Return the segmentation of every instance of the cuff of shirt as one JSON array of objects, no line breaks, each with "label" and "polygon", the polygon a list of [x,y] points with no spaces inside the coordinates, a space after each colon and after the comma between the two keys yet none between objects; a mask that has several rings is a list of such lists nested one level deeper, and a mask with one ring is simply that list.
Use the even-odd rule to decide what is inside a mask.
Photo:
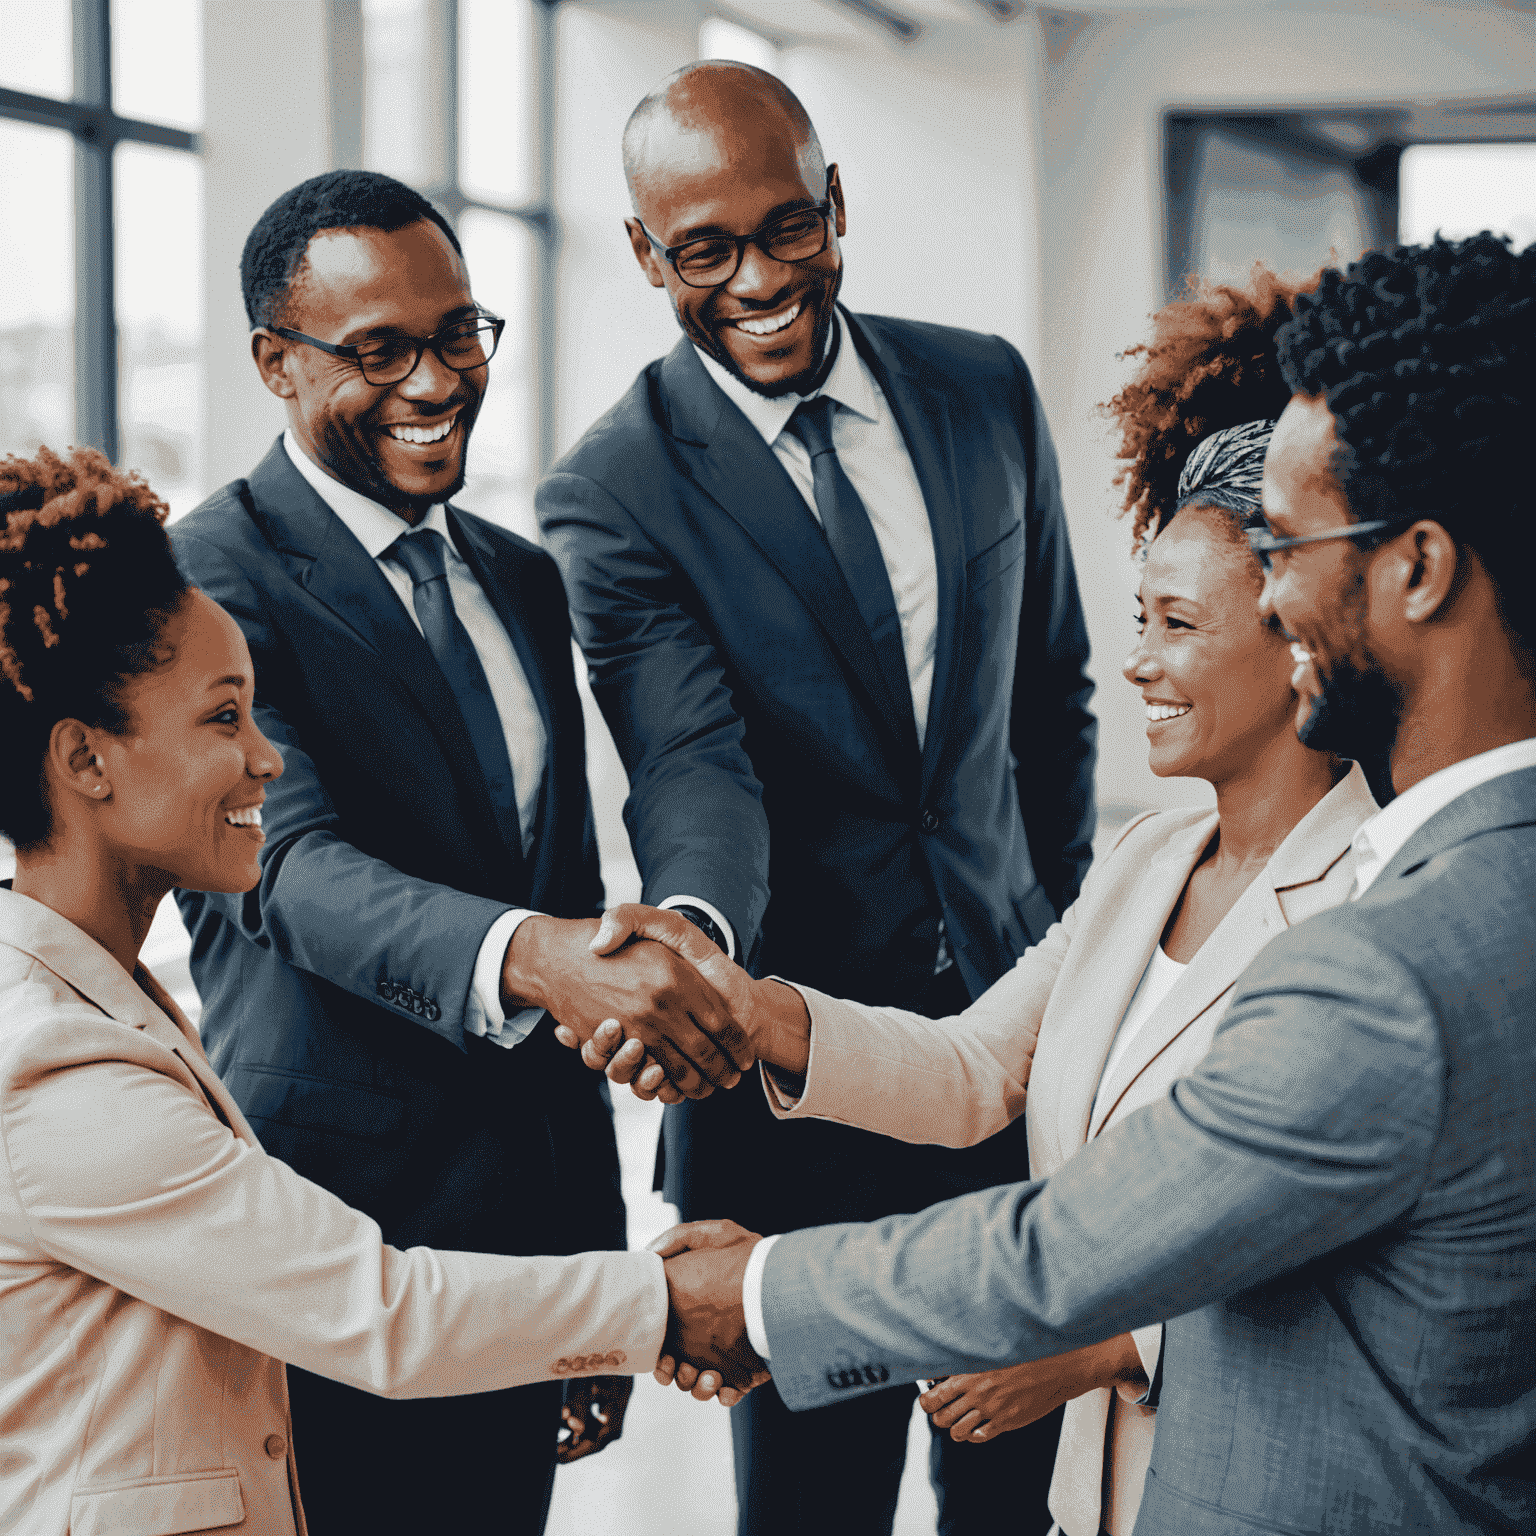
[{"label": "cuff of shirt", "polygon": [[524,1008],[507,1015],[501,1003],[500,988],[506,951],[516,930],[525,919],[538,914],[526,909],[513,909],[506,912],[490,926],[479,950],[465,1012],[465,1028],[468,1033],[485,1038],[507,1049],[520,1044],[532,1031],[545,1011],[538,1008]]},{"label": "cuff of shirt", "polygon": [[732,927],[722,914],[712,904],[698,897],[680,894],[667,898],[658,904],[661,910],[668,910],[682,906],[693,906],[701,911],[712,920],[726,939],[726,955],[734,961],[736,957],[736,940]]},{"label": "cuff of shirt", "polygon": [[780,1234],[776,1234],[759,1240],[749,1257],[743,1280],[743,1306],[749,1343],[766,1362],[769,1358],[768,1343],[762,1309],[762,1285],[764,1268],[769,1252]]},{"label": "cuff of shirt", "polygon": [[1122,1383],[1117,1385],[1118,1394],[1126,1401],[1144,1407],[1157,1408],[1158,1371],[1164,1331],[1163,1325],[1159,1323],[1131,1330],[1132,1337],[1138,1352],[1147,1381],[1146,1387],[1138,1391],[1134,1386]]}]

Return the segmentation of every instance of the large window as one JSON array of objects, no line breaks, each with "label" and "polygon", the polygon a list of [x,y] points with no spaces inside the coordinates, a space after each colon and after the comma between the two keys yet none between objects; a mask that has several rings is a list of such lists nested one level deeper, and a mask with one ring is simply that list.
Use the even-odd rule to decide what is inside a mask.
[{"label": "large window", "polygon": [[141,470],[179,512],[201,496],[202,183],[198,133],[202,118],[201,0],[0,0],[0,192],[7,215],[0,294],[0,451],[26,452],[78,443],[98,446],[119,463]]},{"label": "large window", "polygon": [[399,177],[429,196],[454,224],[464,249],[477,300],[507,320],[471,448],[464,505],[532,537],[532,491],[539,474],[553,457],[553,282],[557,231],[551,207],[552,16],[541,0],[360,0],[362,78],[337,81],[337,99],[347,101],[359,125],[354,163]]}]

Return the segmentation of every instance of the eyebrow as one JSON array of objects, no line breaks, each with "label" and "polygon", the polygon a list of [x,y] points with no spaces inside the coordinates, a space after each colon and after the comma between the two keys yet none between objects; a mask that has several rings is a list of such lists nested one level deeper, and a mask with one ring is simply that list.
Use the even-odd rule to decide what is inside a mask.
[{"label": "eyebrow", "polygon": [[[799,197],[778,205],[769,212],[749,234],[763,228],[792,213],[817,207],[816,201],[807,197]],[[668,243],[674,246],[688,243],[695,239],[716,237],[741,238],[719,225],[701,225],[684,231],[679,238]]]},{"label": "eyebrow", "polygon": [[[400,327],[392,325],[378,325],[347,332],[340,344],[347,345],[368,339],[401,337],[410,334]],[[463,319],[479,314],[479,306],[472,301],[445,313],[439,320],[434,332]]]},{"label": "eyebrow", "polygon": [[232,686],[237,689],[243,689],[247,684],[247,678],[240,674],[230,674],[216,680],[209,685],[207,691],[212,692],[217,691],[227,686]]}]

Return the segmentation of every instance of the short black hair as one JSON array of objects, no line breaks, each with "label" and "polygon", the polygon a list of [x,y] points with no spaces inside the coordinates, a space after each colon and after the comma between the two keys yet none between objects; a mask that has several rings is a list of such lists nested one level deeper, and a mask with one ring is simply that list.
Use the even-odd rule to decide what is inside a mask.
[{"label": "short black hair", "polygon": [[[1504,621],[1526,651],[1536,653],[1536,610],[1524,593],[1536,554],[1536,519],[1531,512],[1529,441],[1536,387],[1536,242],[1515,253],[1509,239],[1485,232],[1469,238],[1368,253],[1343,271],[1325,271],[1314,294],[1297,297],[1294,317],[1276,333],[1277,347],[1286,382],[1295,394],[1324,397],[1341,445],[1335,468],[1353,519],[1431,519],[1476,552],[1498,590]],[[1381,539],[1361,538],[1363,548]]]},{"label": "short black hair", "polygon": [[43,782],[43,762],[55,723],[70,718],[119,734],[131,724],[122,700],[125,684],[164,661],[161,633],[189,590],[164,529],[167,506],[138,475],[118,470],[96,449],[74,448],[61,457],[44,447],[33,457],[0,459],[0,783],[0,828],[22,852],[48,843],[53,821]]},{"label": "short black hair", "polygon": [[377,172],[342,169],[312,177],[281,195],[262,214],[245,242],[240,263],[243,299],[251,329],[281,323],[293,281],[302,265],[310,242],[316,234],[332,229],[373,228],[389,233],[426,218],[442,229],[456,253],[463,255],[459,240],[445,217],[422,195],[396,179]]}]

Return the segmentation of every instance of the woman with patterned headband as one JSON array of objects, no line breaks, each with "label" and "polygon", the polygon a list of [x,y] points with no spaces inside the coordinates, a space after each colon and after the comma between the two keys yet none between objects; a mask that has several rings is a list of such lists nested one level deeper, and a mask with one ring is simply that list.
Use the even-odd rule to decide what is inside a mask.
[{"label": "woman with patterned headband", "polygon": [[[1215,790],[1216,810],[1151,813],[1129,823],[1094,865],[1075,904],[1040,943],[959,1018],[935,1021],[748,978],[686,933],[675,938],[750,1025],[765,1064],[808,1075],[800,1098],[770,1086],[770,1099],[781,1118],[825,1116],[915,1142],[970,1146],[1026,1113],[1032,1177],[1047,1176],[1101,1131],[1160,1096],[1204,1057],[1239,975],[1276,931],[1343,900],[1353,880],[1352,833],[1377,807],[1360,768],[1298,742],[1292,648],[1257,615],[1262,573],[1245,531],[1259,525],[1264,450],[1288,396],[1273,344],[1298,289],[1259,268],[1248,285],[1201,291],[1158,312],[1151,343],[1129,349],[1140,370],[1107,409],[1118,425],[1140,577],[1138,633],[1123,673],[1143,697],[1152,772],[1207,780]],[[983,1455],[1007,1455],[989,1442],[1067,1403],[1049,1506],[1065,1536],[1130,1536],[1140,1501],[1155,1424],[1162,1328],[1155,1325],[1051,1360],[939,1380],[920,1399],[936,1424]],[[648,1095],[660,1086],[640,1047],[606,1025],[583,1056]],[[608,917],[612,940],[635,929],[661,939],[664,920],[622,908]],[[679,1366],[677,1382],[706,1395],[714,1382]],[[960,1519],[946,1506],[941,1531]],[[813,1027],[817,1062],[807,1063]]]}]

